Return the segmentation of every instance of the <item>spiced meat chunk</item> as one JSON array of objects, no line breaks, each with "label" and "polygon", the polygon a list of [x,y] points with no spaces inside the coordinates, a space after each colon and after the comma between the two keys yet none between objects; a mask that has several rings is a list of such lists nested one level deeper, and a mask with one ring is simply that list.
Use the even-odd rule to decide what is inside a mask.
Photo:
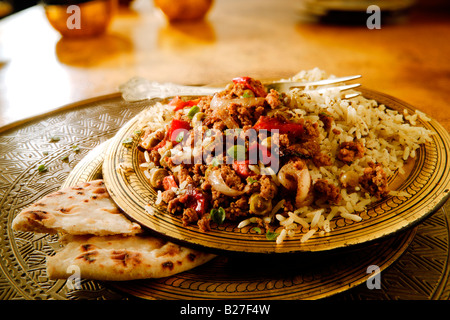
[{"label": "spiced meat chunk", "polygon": [[235,122],[239,124],[240,127],[252,126],[255,121],[263,114],[264,110],[264,100],[256,101],[251,103],[230,103],[228,106],[228,112]]},{"label": "spiced meat chunk", "polygon": [[201,219],[198,220],[197,224],[201,232],[206,232],[211,230],[210,223],[210,215],[203,215]]},{"label": "spiced meat chunk", "polygon": [[185,208],[183,212],[182,219],[183,225],[186,226],[190,224],[198,221],[199,219],[198,213],[192,208]]},{"label": "spiced meat chunk", "polygon": [[292,141],[289,141],[288,147],[283,147],[287,144],[283,142],[280,144],[280,149],[282,154],[290,156],[299,157],[303,159],[311,159],[317,167],[333,165],[329,156],[321,151],[318,126],[317,124],[308,120],[304,122],[305,131],[300,138],[294,138],[290,140],[300,140],[296,143],[292,143]]},{"label": "spiced meat chunk", "polygon": [[260,180],[260,186],[261,184],[260,191],[260,196],[267,200],[270,200],[274,198],[277,192],[277,188],[275,184],[273,183],[271,178],[268,176],[262,176]]},{"label": "spiced meat chunk", "polygon": [[338,153],[337,154],[337,158],[347,164],[351,163],[357,159],[362,158],[364,154],[365,150],[364,146],[359,142],[344,142],[339,145]]},{"label": "spiced meat chunk", "polygon": [[324,166],[328,166],[332,165],[332,162],[330,157],[326,154],[322,152],[318,152],[320,153],[315,154],[312,160],[313,160],[313,163],[318,167]]},{"label": "spiced meat chunk", "polygon": [[254,79],[250,77],[240,77],[233,79],[233,83],[227,86],[224,91],[218,93],[221,97],[231,99],[251,96],[258,97],[264,97],[267,95],[267,91],[261,81]]},{"label": "spiced meat chunk", "polygon": [[275,109],[281,106],[282,104],[281,96],[280,96],[279,92],[276,91],[272,89],[270,91],[265,98],[271,109]]},{"label": "spiced meat chunk", "polygon": [[193,184],[193,180],[191,176],[190,175],[190,171],[186,168],[182,167],[179,172],[178,177],[178,181],[179,179],[180,184],[184,182],[189,185],[192,184]]},{"label": "spiced meat chunk", "polygon": [[149,152],[149,156],[150,162],[154,163],[156,166],[160,166],[161,165],[160,163],[161,157],[160,153],[156,150],[152,150]]},{"label": "spiced meat chunk", "polygon": [[170,203],[169,202],[177,197],[176,193],[171,189],[169,189],[167,190],[162,192],[162,201],[166,203]]},{"label": "spiced meat chunk", "polygon": [[302,139],[307,140],[316,139],[320,136],[319,127],[317,122],[313,122],[309,120],[306,120],[304,123],[304,132],[302,136]]},{"label": "spiced meat chunk", "polygon": [[249,198],[246,196],[240,196],[236,201],[232,202],[230,202],[229,207],[225,208],[226,215],[226,219],[232,221],[237,221],[240,219],[242,219],[248,215],[249,207]]},{"label": "spiced meat chunk", "polygon": [[325,112],[320,112],[319,117],[319,118],[323,123],[324,125],[324,129],[328,131],[330,128],[331,130],[332,125],[334,121],[333,116]]},{"label": "spiced meat chunk", "polygon": [[328,202],[336,205],[340,203],[342,199],[342,196],[338,187],[329,182],[325,179],[319,179],[315,181],[314,186],[314,192],[315,198],[319,199],[323,199]]},{"label": "spiced meat chunk", "polygon": [[359,182],[361,186],[368,192],[372,195],[380,198],[385,197],[389,194],[388,185],[388,181],[387,176],[383,169],[381,165],[371,162],[368,167],[364,169],[363,175],[359,178]]},{"label": "spiced meat chunk", "polygon": [[221,169],[221,175],[227,186],[233,189],[238,190],[242,190],[245,186],[238,174],[228,165],[222,165],[220,171]]},{"label": "spiced meat chunk", "polygon": [[174,214],[183,210],[183,204],[180,200],[179,198],[174,198],[168,202],[167,209],[169,213]]}]

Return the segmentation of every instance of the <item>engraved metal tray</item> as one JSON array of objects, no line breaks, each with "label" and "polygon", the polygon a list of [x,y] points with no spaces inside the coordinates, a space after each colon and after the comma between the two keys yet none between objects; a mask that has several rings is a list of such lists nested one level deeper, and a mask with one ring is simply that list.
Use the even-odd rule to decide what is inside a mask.
[{"label": "engraved metal tray", "polygon": [[[392,241],[390,245],[376,244],[375,257],[363,250],[352,255],[353,262],[359,264],[359,280],[351,279],[345,276],[350,260],[340,261],[345,281],[336,286],[336,277],[331,272],[337,269],[319,270],[287,275],[291,281],[279,277],[268,280],[270,273],[258,272],[248,282],[258,282],[260,287],[237,285],[248,270],[238,273],[236,259],[221,256],[214,264],[201,266],[209,272],[201,274],[202,269],[179,275],[177,283],[169,278],[152,281],[117,283],[108,283],[96,281],[82,281],[80,288],[69,288],[63,280],[49,280],[45,271],[45,257],[53,254],[57,241],[57,236],[15,232],[10,227],[13,218],[22,209],[47,194],[56,190],[72,179],[92,179],[97,173],[92,169],[98,165],[96,152],[131,118],[146,107],[146,102],[131,103],[123,101],[118,93],[73,104],[62,109],[0,130],[0,211],[0,300],[10,300],[125,299],[177,299],[190,297],[183,288],[187,288],[197,297],[196,290],[227,290],[233,294],[250,289],[270,293],[272,289],[282,289],[303,282],[317,283],[318,278],[324,280],[308,298],[292,290],[285,291],[291,296],[279,296],[284,299],[323,298],[338,300],[371,299],[450,299],[449,231],[450,207],[448,200],[444,206],[413,229],[385,241]],[[380,275],[381,288],[371,288],[364,283],[368,278],[367,269],[368,265],[379,265],[383,271]],[[200,286],[195,277],[203,276],[203,282],[208,282],[217,270],[227,270],[228,274],[221,273],[221,284],[214,287]],[[162,288],[172,287],[169,295],[160,294]],[[50,142],[50,137],[60,136],[59,141]],[[47,171],[39,172],[38,167],[43,164]]]}]

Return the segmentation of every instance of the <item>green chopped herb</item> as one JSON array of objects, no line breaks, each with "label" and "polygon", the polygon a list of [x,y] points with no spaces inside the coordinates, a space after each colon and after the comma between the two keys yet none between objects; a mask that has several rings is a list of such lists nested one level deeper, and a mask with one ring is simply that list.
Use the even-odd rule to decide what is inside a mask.
[{"label": "green chopped herb", "polygon": [[245,153],[246,153],[246,149],[245,146],[241,145],[234,145],[227,150],[227,155],[231,157],[235,160],[240,161],[244,161],[246,156]]},{"label": "green chopped herb", "polygon": [[69,155],[64,155],[61,159],[61,161],[67,161],[69,159]]},{"label": "green chopped herb", "polygon": [[259,234],[263,233],[262,232],[261,228],[257,227],[253,227],[255,228],[252,228],[252,230]]},{"label": "green chopped herb", "polygon": [[137,130],[133,132],[135,133],[134,134],[138,136],[139,135],[143,132],[141,130]]},{"label": "green chopped herb", "polygon": [[42,164],[38,166],[38,171],[41,172],[47,171],[47,169],[45,165],[43,164]]},{"label": "green chopped herb", "polygon": [[251,177],[248,177],[247,180],[249,183],[253,183],[257,182],[257,180]]},{"label": "green chopped herb", "polygon": [[214,157],[211,161],[211,165],[213,165],[215,167],[219,166],[221,164],[220,160],[216,157]]},{"label": "green chopped herb", "polygon": [[56,142],[60,141],[60,137],[58,136],[51,136],[49,141],[52,142]]},{"label": "green chopped herb", "polygon": [[79,146],[78,145],[74,145],[73,144],[72,149],[74,152],[79,152],[80,150]]},{"label": "green chopped herb", "polygon": [[211,209],[210,214],[210,216],[213,221],[214,222],[220,225],[221,224],[224,222],[226,216],[225,211],[222,207],[217,208],[219,209]]},{"label": "green chopped herb", "polygon": [[188,112],[187,116],[191,119],[195,116],[194,115],[200,111],[200,109],[197,105],[193,105],[195,106],[192,106]]},{"label": "green chopped herb", "polygon": [[49,154],[48,151],[43,151],[43,155],[46,156]]},{"label": "green chopped herb", "polygon": [[250,90],[245,90],[242,96],[242,98],[250,98],[255,97],[254,93]]},{"label": "green chopped herb", "polygon": [[269,230],[268,230],[266,234],[266,238],[269,240],[274,240],[278,237],[279,233],[273,232]]},{"label": "green chopped herb", "polygon": [[177,135],[176,139],[176,143],[177,141],[178,143],[183,141],[185,132],[183,131],[179,131],[181,132]]},{"label": "green chopped herb", "polygon": [[133,138],[130,137],[125,139],[122,142],[123,146],[127,148],[130,148],[131,147],[133,142]]}]

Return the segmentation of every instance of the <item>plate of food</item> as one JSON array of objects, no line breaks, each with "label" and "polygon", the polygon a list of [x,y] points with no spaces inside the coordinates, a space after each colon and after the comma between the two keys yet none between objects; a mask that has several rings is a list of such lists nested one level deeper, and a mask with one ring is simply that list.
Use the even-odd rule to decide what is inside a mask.
[{"label": "plate of food", "polygon": [[[102,169],[106,186],[115,202],[130,218],[156,233],[171,239],[212,250],[245,253],[277,253],[320,252],[362,244],[386,237],[416,225],[440,207],[449,196],[450,174],[447,161],[450,148],[449,134],[440,124],[419,110],[391,96],[368,89],[358,88],[359,96],[348,99],[336,91],[308,92],[301,89],[293,89],[285,92],[267,91],[260,80],[244,77],[235,79],[220,92],[204,96],[180,96],[148,100],[149,106],[123,126],[109,144]],[[299,72],[292,80],[305,81],[327,78],[322,71]]]},{"label": "plate of food", "polygon": [[[78,291],[81,296],[85,287],[95,290],[100,285],[121,293],[145,299],[239,299],[292,300],[319,299],[331,296],[367,282],[370,286],[375,286],[378,273],[383,271],[402,255],[415,237],[417,228],[413,228],[394,237],[356,249],[316,255],[312,259],[303,255],[285,255],[274,260],[272,255],[259,255],[257,259],[252,255],[216,255],[194,249],[190,246],[182,246],[153,235],[129,219],[111,199],[102,179],[102,166],[109,140],[93,149],[78,162],[59,189],[44,196],[23,209],[13,220],[12,227],[15,232],[40,235],[47,234],[47,241],[53,245],[41,267],[45,270],[46,286],[67,287],[73,293]],[[62,283],[58,286],[51,281]]]}]

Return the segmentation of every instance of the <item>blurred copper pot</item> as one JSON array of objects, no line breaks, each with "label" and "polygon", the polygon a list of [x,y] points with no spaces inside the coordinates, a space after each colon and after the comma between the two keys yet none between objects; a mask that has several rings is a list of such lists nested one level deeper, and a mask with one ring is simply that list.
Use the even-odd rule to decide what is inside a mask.
[{"label": "blurred copper pot", "polygon": [[89,37],[101,35],[106,31],[115,12],[117,3],[116,0],[71,0],[67,1],[57,0],[44,0],[43,3],[45,9],[45,13],[50,24],[64,37]]},{"label": "blurred copper pot", "polygon": [[204,18],[204,17],[212,6],[213,0],[154,0],[155,6],[159,8],[165,15],[169,21],[198,20]]}]

